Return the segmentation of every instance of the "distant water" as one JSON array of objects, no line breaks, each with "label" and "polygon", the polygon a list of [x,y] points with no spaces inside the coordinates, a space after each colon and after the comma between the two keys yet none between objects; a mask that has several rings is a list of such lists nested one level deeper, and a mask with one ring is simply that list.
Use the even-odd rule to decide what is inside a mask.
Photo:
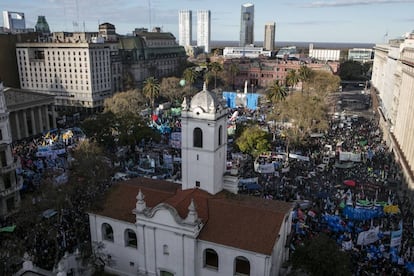
[{"label": "distant water", "polygon": [[[349,42],[351,43],[341,42],[337,43],[333,42],[294,42],[280,41],[276,41],[275,46],[277,48],[288,46],[295,46],[298,48],[308,48],[311,43],[313,44],[314,48],[319,49],[323,48],[324,49],[339,49],[360,48],[372,48],[376,45],[373,43],[355,43]],[[238,41],[211,41],[211,48],[233,47],[238,46]],[[254,44],[259,47],[263,46],[263,41],[258,41]]]}]

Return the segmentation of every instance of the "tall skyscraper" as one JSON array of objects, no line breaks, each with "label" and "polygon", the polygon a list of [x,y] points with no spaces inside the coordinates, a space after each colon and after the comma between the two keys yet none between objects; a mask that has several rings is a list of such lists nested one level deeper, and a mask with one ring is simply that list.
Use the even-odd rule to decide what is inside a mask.
[{"label": "tall skyscraper", "polygon": [[275,34],[275,22],[265,23],[264,41],[264,45],[265,50],[273,51],[274,50]]},{"label": "tall skyscraper", "polygon": [[209,53],[210,51],[211,29],[211,14],[209,10],[201,10],[197,12],[197,46],[204,46],[204,52]]},{"label": "tall skyscraper", "polygon": [[240,34],[240,39],[239,46],[245,46],[250,44],[254,44],[254,5],[250,3],[246,3],[241,6],[241,13]]},{"label": "tall skyscraper", "polygon": [[24,13],[18,12],[7,11],[3,11],[3,27],[7,29],[12,33],[17,32],[21,32],[25,30],[26,29],[25,18]]},{"label": "tall skyscraper", "polygon": [[191,45],[192,41],[192,11],[190,10],[180,10],[179,13],[179,45],[183,46],[187,46]]}]

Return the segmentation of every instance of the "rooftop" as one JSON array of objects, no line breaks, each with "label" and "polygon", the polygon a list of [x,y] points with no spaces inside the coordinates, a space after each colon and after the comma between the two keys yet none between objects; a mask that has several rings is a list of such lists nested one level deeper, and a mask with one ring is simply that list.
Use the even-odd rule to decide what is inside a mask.
[{"label": "rooftop", "polygon": [[145,197],[146,206],[151,209],[161,203],[165,203],[175,208],[182,219],[186,218],[188,214],[188,206],[193,198],[198,215],[205,225],[201,231],[198,238],[202,240],[264,254],[271,255],[275,241],[277,240],[280,228],[285,218],[293,207],[292,203],[277,201],[242,195],[235,195],[226,191],[213,195],[199,189],[182,190],[181,185],[167,181],[144,178],[135,178],[114,185],[108,194],[102,210],[96,212],[96,214],[113,218],[119,220],[134,223],[136,218],[132,211],[136,205],[136,197],[140,190]]}]

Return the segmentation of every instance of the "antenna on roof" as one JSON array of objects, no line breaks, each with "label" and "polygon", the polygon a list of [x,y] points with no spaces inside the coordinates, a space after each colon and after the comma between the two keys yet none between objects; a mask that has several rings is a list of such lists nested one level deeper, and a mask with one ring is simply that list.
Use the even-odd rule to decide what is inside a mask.
[{"label": "antenna on roof", "polygon": [[151,24],[152,26],[151,19],[151,0],[148,0],[148,4],[149,16],[149,30],[151,30]]}]

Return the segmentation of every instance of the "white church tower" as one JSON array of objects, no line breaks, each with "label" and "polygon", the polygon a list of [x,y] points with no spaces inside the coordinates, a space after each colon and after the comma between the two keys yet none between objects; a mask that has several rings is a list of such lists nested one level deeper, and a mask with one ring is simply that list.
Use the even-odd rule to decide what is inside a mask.
[{"label": "white church tower", "polygon": [[182,130],[182,190],[198,187],[212,194],[215,194],[223,190],[223,177],[226,168],[227,140],[227,109],[214,93],[207,91],[205,83],[203,89],[191,99],[190,105],[184,99],[181,120]]}]

